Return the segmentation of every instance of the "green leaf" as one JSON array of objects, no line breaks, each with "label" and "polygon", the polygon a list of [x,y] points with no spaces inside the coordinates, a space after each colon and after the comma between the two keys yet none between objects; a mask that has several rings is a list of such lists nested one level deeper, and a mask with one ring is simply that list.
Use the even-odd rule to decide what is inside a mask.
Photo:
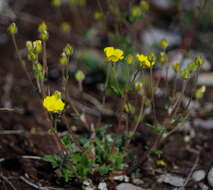
[{"label": "green leaf", "polygon": [[105,164],[101,166],[96,170],[101,174],[99,175],[103,175],[102,176],[107,174],[109,172],[110,168],[110,166],[109,165],[105,165]]},{"label": "green leaf", "polygon": [[151,152],[159,157],[164,153],[160,150],[158,149],[157,149],[152,149]]},{"label": "green leaf", "polygon": [[70,169],[66,167],[63,168],[59,171],[61,171],[61,175],[62,175],[66,183],[67,182],[69,181],[72,176],[73,178],[73,174],[71,170],[72,169]]},{"label": "green leaf", "polygon": [[53,168],[56,168],[60,166],[60,160],[61,160],[60,156],[56,155],[45,155],[43,158],[43,160],[50,162]]},{"label": "green leaf", "polygon": [[161,125],[160,124],[154,125],[147,124],[147,126],[156,132],[162,134],[167,133],[166,129]]},{"label": "green leaf", "polygon": [[70,145],[71,143],[71,138],[70,137],[66,135],[67,136],[62,136],[61,139],[60,139],[62,144],[66,146]]},{"label": "green leaf", "polygon": [[115,86],[111,86],[111,88],[115,94],[120,95],[124,94],[123,93],[122,89],[114,87]]},{"label": "green leaf", "polygon": [[74,154],[73,156],[72,154],[71,160],[73,164],[78,164],[81,160],[81,155],[79,154]]}]

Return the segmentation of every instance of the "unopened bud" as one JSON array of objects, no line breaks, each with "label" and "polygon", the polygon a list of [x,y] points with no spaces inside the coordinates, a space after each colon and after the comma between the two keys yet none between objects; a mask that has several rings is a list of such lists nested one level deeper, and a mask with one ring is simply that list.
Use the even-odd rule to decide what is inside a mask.
[{"label": "unopened bud", "polygon": [[35,53],[39,54],[42,50],[42,44],[41,40],[37,40],[33,42],[33,45]]},{"label": "unopened bud", "polygon": [[160,46],[161,48],[166,49],[168,46],[168,41],[166,39],[162,39],[160,42]]},{"label": "unopened bud", "polygon": [[69,44],[68,43],[64,49],[64,54],[65,52],[66,56],[68,56],[68,57],[72,55],[73,51],[73,47]]},{"label": "unopened bud", "polygon": [[68,64],[69,61],[68,58],[65,53],[62,53],[59,61],[61,65],[65,65]]},{"label": "unopened bud", "polygon": [[31,41],[27,41],[26,43],[26,47],[28,52],[32,52],[33,48],[33,45]]},{"label": "unopened bud", "polygon": [[84,80],[85,78],[85,74],[80,70],[78,70],[75,75],[75,79],[80,82]]},{"label": "unopened bud", "polygon": [[8,30],[11,35],[15,35],[16,34],[18,30],[15,23],[13,23],[9,25]]}]

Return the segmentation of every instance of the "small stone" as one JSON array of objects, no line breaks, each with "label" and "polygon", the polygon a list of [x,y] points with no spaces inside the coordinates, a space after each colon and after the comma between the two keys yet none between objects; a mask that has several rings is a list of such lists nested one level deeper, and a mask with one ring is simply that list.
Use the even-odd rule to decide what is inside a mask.
[{"label": "small stone", "polygon": [[207,120],[197,119],[194,120],[194,125],[202,128],[208,130],[212,130],[213,128],[213,118],[211,118]]},{"label": "small stone", "polygon": [[105,182],[101,182],[100,184],[99,182],[98,189],[101,190],[107,190],[107,184]]},{"label": "small stone", "polygon": [[170,174],[164,174],[166,175],[162,175],[158,178],[158,182],[160,183],[164,182],[162,183],[166,183],[176,187],[182,187],[184,185],[184,181],[185,181],[182,177],[176,176],[174,176]]},{"label": "small stone", "polygon": [[95,188],[91,187],[85,187],[84,190],[95,190]]},{"label": "small stone", "polygon": [[119,175],[121,176],[114,176],[113,179],[117,181],[122,181],[129,182],[129,177],[124,175]]},{"label": "small stone", "polygon": [[213,74],[210,72],[206,73],[202,73],[198,76],[198,80],[197,84],[199,85],[212,86],[213,86]]},{"label": "small stone", "polygon": [[132,184],[133,183],[137,185],[141,185],[144,184],[144,181],[140,179],[136,178],[133,178],[132,180]]},{"label": "small stone", "polygon": [[199,183],[199,185],[201,189],[202,190],[208,190],[210,188],[208,186],[203,183]]},{"label": "small stone", "polygon": [[116,185],[116,190],[145,190],[137,186],[133,185],[129,183],[123,183],[119,184],[117,187]]},{"label": "small stone", "polygon": [[95,190],[95,187],[93,185],[92,180],[88,179],[89,180],[84,180],[83,183],[82,189],[85,190]]},{"label": "small stone", "polygon": [[213,187],[213,167],[209,170],[207,178],[208,180],[209,185],[212,187]]},{"label": "small stone", "polygon": [[124,182],[129,182],[129,177],[128,176],[124,176]]},{"label": "small stone", "polygon": [[159,8],[162,9],[168,9],[172,7],[172,1],[168,0],[153,0],[153,4]]},{"label": "small stone", "polygon": [[198,182],[204,179],[206,175],[206,172],[203,170],[199,170],[195,171],[192,175],[192,179],[196,182]]}]

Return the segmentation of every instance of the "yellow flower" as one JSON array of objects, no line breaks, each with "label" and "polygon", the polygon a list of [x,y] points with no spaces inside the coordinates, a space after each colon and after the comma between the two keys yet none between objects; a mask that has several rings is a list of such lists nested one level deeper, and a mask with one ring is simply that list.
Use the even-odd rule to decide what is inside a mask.
[{"label": "yellow flower", "polygon": [[114,49],[114,47],[106,47],[104,50],[106,57],[109,62],[114,62],[112,63],[118,62],[118,61],[123,59],[124,58],[123,53],[123,51],[119,49]]},{"label": "yellow flower", "polygon": [[138,60],[141,67],[145,67],[149,68],[153,66],[155,63],[153,60],[152,62],[147,58],[149,57],[142,54],[137,54],[136,56]]},{"label": "yellow flower", "polygon": [[65,105],[61,98],[61,93],[59,91],[55,91],[53,95],[49,96],[46,96],[43,101],[43,105],[47,110],[49,112],[59,112],[64,110]]}]

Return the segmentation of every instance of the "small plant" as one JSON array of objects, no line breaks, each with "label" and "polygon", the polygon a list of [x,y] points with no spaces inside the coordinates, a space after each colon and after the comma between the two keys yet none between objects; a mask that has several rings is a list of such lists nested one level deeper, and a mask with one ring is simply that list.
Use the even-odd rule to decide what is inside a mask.
[{"label": "small plant", "polygon": [[51,162],[52,166],[58,170],[59,176],[61,176],[67,181],[73,178],[77,178],[83,180],[90,178],[94,176],[102,177],[107,176],[114,174],[122,174],[127,165],[125,162],[126,153],[123,148],[122,144],[122,140],[115,136],[107,132],[108,126],[104,126],[95,130],[92,137],[86,136],[78,138],[76,142],[69,136],[63,136],[61,139],[61,143],[66,147],[66,151],[62,154],[56,155],[49,155],[44,157],[44,160]]},{"label": "small plant", "polygon": [[[23,58],[19,53],[15,37],[18,31],[15,22],[11,24],[8,29],[13,41],[20,62],[29,79],[39,95],[43,106],[47,112],[51,126],[48,132],[52,135],[57,146],[57,154],[44,156],[44,160],[50,162],[58,175],[66,181],[77,179],[81,181],[96,176],[101,178],[126,174],[128,169],[134,169],[135,165],[133,166],[129,160],[131,142],[137,134],[138,128],[142,125],[152,130],[155,134],[155,140],[144,147],[144,153],[143,157],[149,157],[152,153],[160,157],[162,152],[159,148],[160,144],[179,127],[187,118],[189,114],[189,106],[192,98],[199,100],[205,91],[205,86],[197,89],[195,84],[189,89],[190,99],[186,105],[183,104],[183,99],[191,80],[196,82],[201,67],[204,63],[203,59],[198,56],[194,60],[183,69],[181,63],[173,63],[168,66],[168,58],[166,50],[169,44],[165,38],[161,40],[155,53],[151,51],[147,55],[136,52],[133,48],[127,52],[111,46],[104,48],[103,52],[105,55],[106,62],[104,66],[106,69],[106,78],[103,89],[100,92],[101,99],[95,100],[95,104],[100,104],[99,107],[104,108],[108,102],[108,97],[116,97],[119,103],[118,114],[113,112],[117,121],[116,126],[122,129],[120,134],[113,133],[111,129],[111,124],[104,124],[100,127],[88,122],[86,113],[76,107],[68,87],[70,78],[69,67],[70,61],[74,53],[74,48],[69,44],[66,45],[60,56],[59,63],[61,70],[62,76],[60,89],[52,91],[45,81],[48,75],[48,65],[46,45],[49,37],[48,28],[44,22],[38,26],[39,40],[31,41],[26,41],[26,47],[27,57]],[[149,8],[148,2],[142,0],[138,6],[132,7],[129,18],[132,23],[141,18]],[[78,88],[75,89],[80,97],[86,96],[84,93],[83,82],[87,79],[86,71],[77,70],[74,77],[78,83]],[[78,135],[71,128],[69,120],[78,119],[84,127],[86,131],[82,136]],[[156,99],[159,89],[163,90],[166,95],[166,100],[161,107],[164,117],[160,118]],[[65,123],[68,130],[68,134],[60,136],[57,130],[57,126],[59,122]],[[70,5],[81,6],[85,5],[86,1],[80,1],[70,0]],[[168,73],[170,69],[175,73],[175,77],[173,81],[168,80]],[[164,77],[163,82],[161,77],[155,79],[155,70],[159,70]],[[72,29],[65,22],[62,27],[64,32],[68,32]],[[52,6],[57,7],[61,6],[61,1],[57,0],[52,0]],[[26,66],[27,62],[31,63],[33,75],[32,77]],[[105,15],[97,13],[95,15],[95,19],[102,19]],[[177,80],[182,81],[181,90],[177,89]],[[147,117],[151,118],[152,123],[148,123]],[[116,15],[118,10],[110,9]],[[145,113],[145,110],[150,110],[149,114]]]}]

